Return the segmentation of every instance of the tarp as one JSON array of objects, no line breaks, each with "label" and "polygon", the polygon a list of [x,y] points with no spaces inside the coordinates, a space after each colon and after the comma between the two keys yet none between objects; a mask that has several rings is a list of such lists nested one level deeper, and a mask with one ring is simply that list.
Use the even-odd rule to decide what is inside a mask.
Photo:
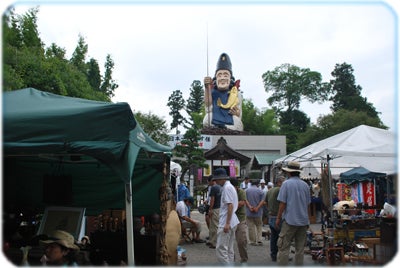
[{"label": "tarp", "polygon": [[158,190],[163,177],[162,170],[165,156],[172,148],[157,143],[146,134],[135,119],[130,106],[126,103],[116,103],[102,102],[56,95],[30,88],[3,93],[3,151],[4,177],[3,181],[4,191],[3,199],[7,205],[20,206],[28,205],[37,208],[42,208],[47,205],[43,197],[44,175],[57,177],[68,176],[72,181],[72,206],[86,207],[89,209],[124,208],[125,185],[132,180],[133,212],[138,215],[149,214],[159,211]]},{"label": "tarp", "polygon": [[315,172],[321,173],[321,167],[327,163],[328,158],[333,178],[338,178],[341,173],[353,168],[362,166],[372,171],[385,173],[389,175],[397,173],[397,152],[396,135],[390,131],[365,125],[361,125],[351,129],[312,144],[299,150],[275,160],[274,165],[285,162],[292,161],[296,161],[300,162],[301,166],[315,167]]},{"label": "tarp", "polygon": [[376,172],[371,171],[363,167],[358,167],[347,171],[340,174],[340,180],[344,182],[344,183],[351,184],[355,182],[370,181],[372,181],[379,178],[386,177],[386,173]]}]

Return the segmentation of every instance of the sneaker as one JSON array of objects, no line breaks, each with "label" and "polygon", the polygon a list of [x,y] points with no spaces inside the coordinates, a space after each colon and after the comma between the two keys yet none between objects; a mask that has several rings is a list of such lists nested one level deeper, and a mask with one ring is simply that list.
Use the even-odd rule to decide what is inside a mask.
[{"label": "sneaker", "polygon": [[196,239],[198,240],[192,240],[196,243],[204,243],[207,241],[200,239]]},{"label": "sneaker", "polygon": [[250,245],[255,246],[259,245],[255,242],[251,242]]},{"label": "sneaker", "polygon": [[263,242],[262,241],[258,241],[260,242],[257,242],[258,247],[259,246],[263,246]]}]

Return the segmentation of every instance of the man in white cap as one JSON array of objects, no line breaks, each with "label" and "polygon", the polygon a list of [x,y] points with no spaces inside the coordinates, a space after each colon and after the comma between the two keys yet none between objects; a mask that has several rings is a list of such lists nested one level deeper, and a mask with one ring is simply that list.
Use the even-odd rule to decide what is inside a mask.
[{"label": "man in white cap", "polygon": [[301,171],[300,164],[299,162],[290,161],[287,166],[281,169],[288,175],[288,179],[284,182],[283,182],[278,195],[277,200],[280,201],[278,213],[275,224],[279,227],[282,223],[277,245],[278,245],[277,263],[279,266],[288,264],[290,248],[292,242],[294,239],[295,251],[295,266],[302,266],[304,262],[304,249],[306,242],[306,233],[309,227],[309,221],[308,212],[311,199],[310,189],[307,183],[301,180],[299,176]]}]

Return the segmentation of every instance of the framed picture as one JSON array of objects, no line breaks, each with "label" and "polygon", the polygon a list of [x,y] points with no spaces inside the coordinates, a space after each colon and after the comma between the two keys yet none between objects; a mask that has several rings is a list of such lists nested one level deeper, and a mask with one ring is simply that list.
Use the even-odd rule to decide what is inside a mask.
[{"label": "framed picture", "polygon": [[46,207],[39,227],[38,234],[44,234],[49,235],[52,231],[57,230],[62,230],[66,231],[70,233],[78,240],[84,220],[85,208],[68,207],[59,207],[56,206],[52,207]]}]

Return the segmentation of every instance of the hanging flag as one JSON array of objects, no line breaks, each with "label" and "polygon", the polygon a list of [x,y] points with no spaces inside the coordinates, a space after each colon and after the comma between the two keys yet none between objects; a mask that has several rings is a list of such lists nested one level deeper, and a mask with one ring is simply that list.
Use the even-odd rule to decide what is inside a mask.
[{"label": "hanging flag", "polygon": [[202,181],[202,168],[198,168],[198,173],[197,178],[198,176],[198,181]]},{"label": "hanging flag", "polygon": [[[373,183],[373,182],[368,181],[364,181],[363,183],[362,181],[362,186],[364,199],[364,203],[368,205],[370,207],[375,206],[375,187]],[[369,209],[365,211],[368,213],[373,214],[375,213],[374,209]]]},{"label": "hanging flag", "polygon": [[234,159],[230,159],[229,162],[229,171],[230,177],[236,177],[236,176],[235,160]]},{"label": "hanging flag", "polygon": [[344,183],[337,183],[338,195],[338,199],[341,201],[348,201],[352,200],[351,193],[351,186]]}]

